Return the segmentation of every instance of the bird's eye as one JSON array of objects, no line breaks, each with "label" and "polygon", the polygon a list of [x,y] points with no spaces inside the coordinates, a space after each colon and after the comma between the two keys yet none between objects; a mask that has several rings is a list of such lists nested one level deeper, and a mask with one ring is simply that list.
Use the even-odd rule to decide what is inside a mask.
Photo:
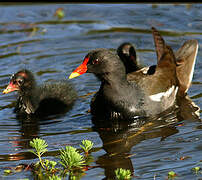
[{"label": "bird's eye", "polygon": [[92,62],[92,64],[98,64],[99,63],[99,59],[94,59]]},{"label": "bird's eye", "polygon": [[11,81],[13,79],[15,75],[13,73],[10,78]]},{"label": "bird's eye", "polygon": [[17,81],[18,85],[22,85],[23,81],[22,79],[18,79]]}]

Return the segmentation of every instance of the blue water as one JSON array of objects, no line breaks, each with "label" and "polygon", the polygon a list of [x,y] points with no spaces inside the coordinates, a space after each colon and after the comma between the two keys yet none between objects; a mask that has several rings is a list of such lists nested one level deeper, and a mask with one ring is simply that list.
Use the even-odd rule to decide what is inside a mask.
[{"label": "blue water", "polygon": [[[96,48],[105,48],[116,49],[121,43],[128,41],[135,44],[140,62],[145,66],[156,64],[156,55],[152,35],[150,30],[152,26],[156,27],[161,33],[166,42],[176,51],[186,40],[195,39],[199,41],[199,47],[193,79],[193,83],[188,92],[190,99],[185,102],[186,107],[181,109],[181,118],[170,115],[167,119],[174,120],[178,124],[168,126],[165,122],[148,123],[139,128],[129,128],[125,130],[116,127],[114,131],[101,131],[95,128],[91,120],[91,116],[88,112],[89,104],[94,92],[98,90],[100,83],[92,74],[85,74],[75,79],[69,80],[75,87],[80,97],[76,102],[72,110],[65,114],[39,121],[22,119],[17,119],[13,111],[17,93],[12,93],[0,96],[0,178],[7,179],[33,178],[29,170],[7,176],[3,172],[6,167],[14,167],[21,163],[31,163],[36,161],[29,153],[29,142],[32,138],[41,137],[47,141],[49,153],[46,158],[55,159],[55,155],[60,148],[70,145],[78,148],[83,139],[90,139],[94,144],[92,155],[95,161],[91,164],[98,167],[87,171],[83,179],[96,179],[113,178],[113,170],[120,167],[131,170],[134,174],[134,179],[159,179],[166,179],[168,171],[174,170],[178,175],[178,179],[198,179],[201,175],[196,175],[190,170],[202,160],[201,151],[202,151],[201,114],[189,110],[190,103],[194,103],[196,107],[201,108],[202,66],[202,44],[202,4],[185,5],[179,4],[74,4],[11,4],[7,5],[3,4],[0,7],[0,68],[0,84],[1,92],[6,87],[12,74],[23,68],[30,69],[34,74],[38,82],[51,81],[62,79],[67,79],[70,74],[82,61],[87,52]],[[64,9],[65,17],[59,21],[54,15],[55,10],[60,7]],[[189,157],[184,160],[180,160],[181,157]]]}]

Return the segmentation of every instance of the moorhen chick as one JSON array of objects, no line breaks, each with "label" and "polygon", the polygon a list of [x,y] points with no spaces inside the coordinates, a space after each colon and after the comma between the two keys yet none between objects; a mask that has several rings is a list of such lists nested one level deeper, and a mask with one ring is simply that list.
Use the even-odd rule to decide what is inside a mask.
[{"label": "moorhen chick", "polygon": [[125,42],[121,44],[117,49],[117,53],[120,58],[124,64],[124,65],[126,69],[126,74],[136,71],[142,68],[142,67],[139,63],[137,59],[136,51],[134,46],[130,43],[129,42]]},{"label": "moorhen chick", "polygon": [[158,36],[158,40],[161,45],[157,47],[161,55],[161,59],[159,60],[154,74],[150,75],[137,72],[139,71],[127,74],[123,63],[120,59],[118,55],[107,49],[96,49],[88,53],[84,59],[83,63],[79,67],[75,69],[69,77],[70,79],[78,76],[87,72],[89,73],[93,73],[100,79],[101,83],[100,90],[96,93],[91,102],[91,111],[92,115],[97,116],[102,116],[105,118],[112,118],[128,119],[133,118],[139,116],[149,116],[158,114],[173,106],[175,103],[176,95],[178,88],[178,80],[176,74],[176,60],[173,52],[170,46],[166,45],[163,39],[155,28],[152,28],[152,30],[157,32],[154,36]]},{"label": "moorhen chick", "polygon": [[139,62],[137,59],[136,51],[134,46],[131,43],[127,42],[123,42],[117,49],[117,53],[122,62],[123,62],[126,69],[126,74],[136,71],[140,70],[144,73],[149,74],[153,74],[155,71],[156,65],[154,65],[147,67],[143,67]]},{"label": "moorhen chick", "polygon": [[18,91],[19,96],[18,97],[16,106],[14,111],[19,114],[40,115],[48,115],[60,113],[65,111],[70,108],[73,104],[77,97],[77,94],[73,87],[68,83],[66,82],[60,81],[56,83],[45,83],[39,86],[38,86],[36,82],[33,74],[29,70],[25,69],[19,71],[11,76],[10,82],[6,89],[2,92],[5,94],[9,93],[13,91]]},{"label": "moorhen chick", "polygon": [[[177,69],[176,69],[179,82],[179,89],[177,95],[178,96],[185,96],[188,90],[191,85],[194,69],[196,58],[198,51],[198,44],[197,40],[187,40],[178,50],[175,54],[177,65]],[[126,69],[126,73],[130,73],[139,70],[143,72],[143,73],[150,74],[150,75],[154,74],[156,68],[156,64],[148,67],[144,67],[144,69],[138,62],[136,58],[136,52],[134,46],[130,43],[126,42],[122,44],[117,48],[117,53],[124,64]],[[160,53],[157,48],[159,45],[156,44],[159,42],[156,38],[159,36],[154,35],[156,31],[152,31],[154,39],[155,46],[156,48],[157,60],[160,60]]]}]

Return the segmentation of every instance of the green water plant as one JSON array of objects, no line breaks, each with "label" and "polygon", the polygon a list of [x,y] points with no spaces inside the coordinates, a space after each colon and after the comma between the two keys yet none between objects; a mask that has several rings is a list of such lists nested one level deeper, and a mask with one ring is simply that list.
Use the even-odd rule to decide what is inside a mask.
[{"label": "green water plant", "polygon": [[51,175],[53,176],[49,176],[49,180],[62,180],[61,177],[60,177],[56,175]]},{"label": "green water plant", "polygon": [[7,175],[12,173],[13,172],[9,169],[5,169],[7,170],[4,170],[4,173]]},{"label": "green water plant", "polygon": [[169,171],[171,172],[168,172],[168,179],[172,179],[176,178],[177,174],[173,171]]},{"label": "green water plant", "polygon": [[38,138],[36,138],[31,141],[30,142],[30,146],[34,148],[33,150],[30,150],[30,152],[36,155],[39,159],[39,161],[33,166],[34,168],[32,171],[34,176],[38,179],[60,180],[62,178],[63,180],[65,176],[68,175],[70,180],[79,179],[84,175],[84,171],[88,169],[90,161],[89,160],[90,155],[86,155],[87,152],[87,154],[90,152],[88,151],[92,149],[93,144],[91,141],[87,140],[82,141],[82,145],[81,146],[85,154],[85,156],[79,153],[77,149],[71,146],[67,146],[59,151],[60,155],[58,156],[59,160],[58,162],[45,159],[43,160],[41,156],[46,152],[47,152],[47,149],[48,145],[45,140]]},{"label": "green water plant", "polygon": [[59,19],[60,19],[64,18],[65,14],[64,9],[62,8],[57,8],[54,14],[54,16],[58,18]]},{"label": "green water plant", "polygon": [[87,156],[89,152],[92,148],[94,144],[89,140],[82,140],[82,145],[79,146],[84,150],[84,151]]},{"label": "green water plant", "polygon": [[131,175],[131,171],[129,170],[124,169],[120,168],[119,168],[115,170],[115,174],[117,179],[120,180],[130,180],[132,178]]},{"label": "green water plant", "polygon": [[199,166],[195,166],[197,167],[192,168],[192,171],[196,174],[198,174],[201,169]]},{"label": "green water plant", "polygon": [[46,151],[47,153],[47,147],[48,145],[45,140],[39,138],[35,138],[35,139],[32,140],[34,141],[30,141],[30,146],[34,148],[34,150],[31,150],[29,151],[36,155],[39,159],[39,161],[42,167],[45,168],[44,162],[43,161],[41,157]]},{"label": "green water plant", "polygon": [[84,157],[80,154],[78,153],[77,149],[71,146],[66,146],[65,149],[60,150],[60,154],[62,155],[59,156],[60,160],[59,163],[64,167],[62,168],[66,169],[70,170],[74,168],[82,168],[80,167],[84,166],[85,160],[84,162]]}]

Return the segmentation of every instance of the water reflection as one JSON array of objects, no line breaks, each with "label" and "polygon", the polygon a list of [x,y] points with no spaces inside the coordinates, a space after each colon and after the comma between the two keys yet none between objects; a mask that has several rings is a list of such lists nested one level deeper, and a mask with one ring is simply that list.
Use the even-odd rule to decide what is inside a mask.
[{"label": "water reflection", "polygon": [[[10,136],[9,141],[12,145],[12,147],[14,147],[19,150],[20,150],[20,152],[9,154],[4,155],[0,155],[0,161],[13,161],[27,159],[31,159],[35,158],[35,156],[27,151],[23,151],[21,150],[31,149],[30,142],[33,138],[40,138],[40,126],[42,125],[46,125],[54,123],[58,123],[60,118],[64,117],[66,113],[72,109],[73,105],[65,109],[65,111],[61,113],[47,116],[41,115],[40,116],[36,115],[20,114],[16,114],[16,119],[18,122],[18,126],[20,127],[17,134],[20,136],[15,137],[11,137]],[[11,108],[15,107],[16,103],[17,102],[13,102],[5,107],[1,107],[1,109],[10,108]],[[57,119],[57,121],[53,120]],[[54,153],[53,151],[50,153]]]},{"label": "water reflection", "polygon": [[132,148],[139,143],[145,140],[160,137],[163,142],[167,137],[179,132],[177,126],[181,124],[181,121],[186,120],[200,120],[199,115],[199,107],[192,102],[190,98],[187,96],[182,98],[178,98],[177,101],[178,108],[173,108],[157,117],[153,119],[141,119],[139,123],[133,122],[123,122],[118,121],[110,123],[106,120],[101,120],[94,117],[91,119],[94,124],[94,129],[99,135],[103,143],[103,149],[107,152],[102,156],[100,156],[96,162],[98,164],[105,170],[106,179],[115,179],[115,175],[114,171],[118,168],[128,169],[132,172],[134,172],[135,166],[134,168],[131,159],[136,154],[130,154]]},{"label": "water reflection", "polygon": [[[23,4],[19,6],[15,4],[3,4],[0,8],[1,19],[0,26],[1,34],[0,51],[0,87],[1,91],[5,88],[11,73],[23,68],[28,68],[36,73],[38,80],[43,81],[65,78],[80,62],[82,57],[90,50],[101,47],[110,48],[116,48],[123,42],[128,41],[137,45],[140,59],[144,65],[149,66],[156,63],[153,41],[151,36],[150,26],[157,26],[165,39],[174,49],[178,48],[182,41],[190,39],[197,39],[200,45],[193,79],[194,83],[189,92],[192,99],[201,107],[201,63],[200,59],[201,55],[200,44],[202,37],[200,20],[202,15],[201,5],[196,3],[187,5],[157,4],[132,4],[115,4],[111,5],[107,4],[63,4],[66,15],[62,20],[57,21],[53,15],[55,11],[61,4],[44,4],[37,5],[33,4],[27,5]],[[13,177],[2,176],[4,167],[15,166],[23,162],[14,160],[21,160],[29,164],[37,159],[28,152],[30,139],[37,137],[42,137],[48,142],[51,158],[55,158],[60,147],[67,145],[78,145],[80,141],[87,138],[93,141],[97,149],[92,154],[100,165],[105,169],[106,176],[110,177],[115,175],[111,171],[113,166],[128,168],[137,172],[139,168],[144,179],[153,179],[152,173],[159,170],[163,176],[172,168],[176,170],[182,179],[195,179],[194,175],[189,177],[190,169],[200,161],[201,149],[200,145],[202,125],[198,123],[186,123],[189,119],[198,121],[197,111],[193,105],[179,106],[182,110],[169,115],[165,119],[172,119],[171,122],[164,122],[160,120],[153,124],[142,119],[132,124],[114,122],[114,125],[110,128],[110,124],[94,122],[94,133],[91,128],[90,115],[85,113],[89,108],[89,104],[91,97],[87,97],[78,103],[71,112],[62,117],[43,120],[21,118],[17,119],[12,111],[15,99],[13,95],[0,96],[0,110],[1,124],[0,129],[1,143],[0,166],[2,178],[15,179],[31,178],[29,173],[14,174]],[[86,95],[98,89],[99,83],[90,74],[74,82],[79,95]],[[180,153],[191,155],[190,159],[178,162],[173,161],[168,165],[167,161],[162,163],[158,161],[164,154],[161,149],[172,145],[181,150],[174,151],[170,148],[166,151],[174,156]],[[85,179],[100,179],[104,170],[96,169],[86,173]],[[175,133],[177,134],[166,140],[162,147],[154,141],[142,141],[159,136],[162,140]],[[148,150],[138,157],[129,153],[138,152],[139,146]],[[174,141],[177,137],[189,139],[187,144]],[[102,156],[102,144],[101,137],[106,154]],[[140,159],[142,164],[147,164],[146,169],[143,165],[135,163]],[[184,127],[177,127],[178,123],[185,123]],[[191,140],[195,137],[198,138],[197,142]],[[150,160],[146,161],[145,156],[149,156]],[[152,150],[153,155],[148,151]],[[187,108],[186,112],[183,108]]]}]

